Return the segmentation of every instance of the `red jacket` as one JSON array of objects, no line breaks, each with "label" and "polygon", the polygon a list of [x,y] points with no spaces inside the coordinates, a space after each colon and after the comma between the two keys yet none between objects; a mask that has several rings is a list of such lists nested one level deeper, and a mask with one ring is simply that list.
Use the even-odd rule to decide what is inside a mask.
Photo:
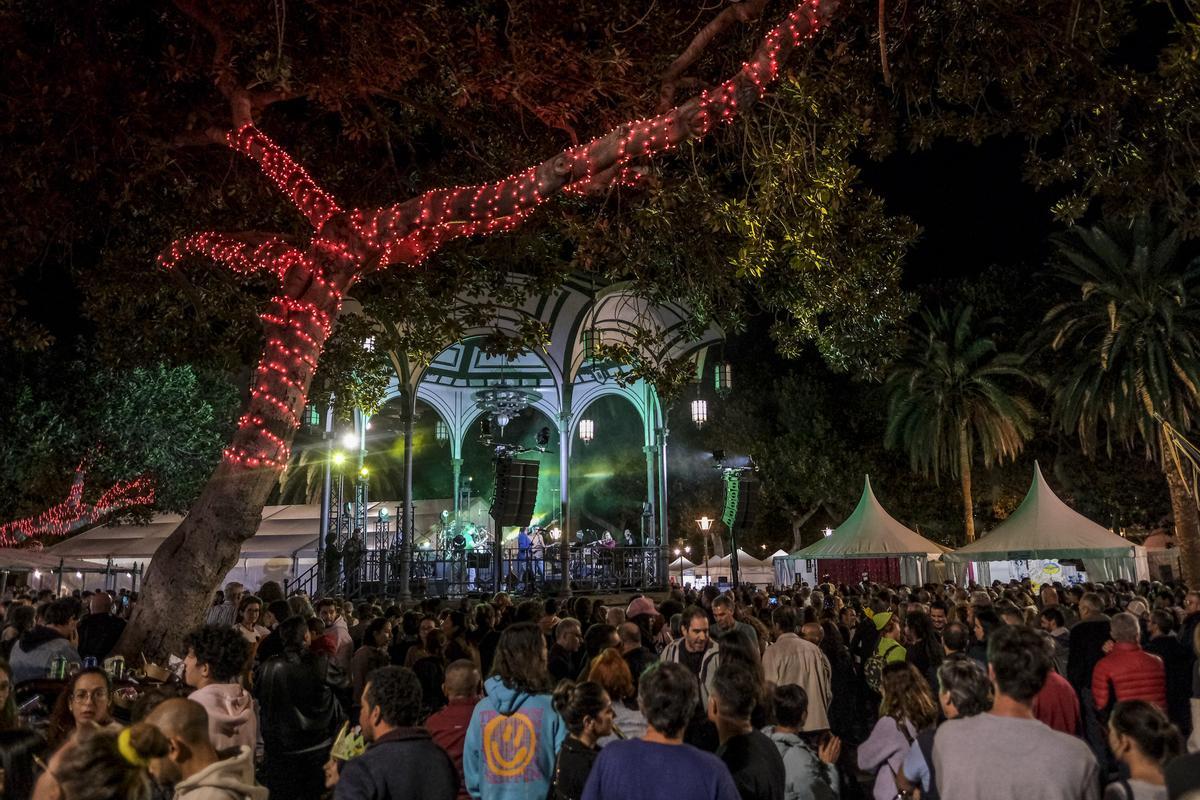
[{"label": "red jacket", "polygon": [[430,733],[433,739],[450,757],[454,764],[459,776],[459,792],[456,800],[469,800],[463,779],[463,753],[466,734],[478,697],[465,698],[456,697],[450,699],[447,705],[427,719],[424,726]]},{"label": "red jacket", "polygon": [[1034,699],[1033,711],[1036,718],[1053,729],[1073,736],[1079,733],[1081,720],[1079,702],[1073,687],[1061,674],[1051,670],[1042,689]]},{"label": "red jacket", "polygon": [[1116,642],[1109,653],[1098,662],[1093,673],[1092,692],[1097,709],[1103,710],[1109,705],[1110,697],[1116,701],[1133,700],[1143,700],[1151,703],[1166,711],[1166,682],[1164,665],[1161,659],[1143,651],[1139,644],[1130,642]]}]

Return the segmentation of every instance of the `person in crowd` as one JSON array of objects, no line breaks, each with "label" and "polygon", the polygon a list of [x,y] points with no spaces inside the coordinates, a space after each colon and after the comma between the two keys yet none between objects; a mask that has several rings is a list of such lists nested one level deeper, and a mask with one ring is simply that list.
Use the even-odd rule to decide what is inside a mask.
[{"label": "person in crowd", "polygon": [[1164,766],[1183,752],[1183,740],[1178,730],[1158,707],[1141,700],[1117,702],[1109,718],[1108,727],[1108,742],[1113,755],[1127,769],[1129,777],[1109,784],[1104,793],[1104,800],[1166,800],[1167,794]]},{"label": "person in crowd", "polygon": [[67,741],[81,727],[91,725],[107,728],[116,726],[111,717],[111,682],[104,670],[97,668],[86,668],[71,677],[59,696],[51,713],[47,734],[47,743],[52,750]]},{"label": "person in crowd", "polygon": [[782,758],[785,771],[785,800],[835,800],[839,797],[840,783],[836,764],[841,754],[841,740],[835,736],[823,737],[818,748],[814,749],[801,735],[804,728],[808,699],[804,688],[794,684],[775,686],[772,698],[776,724],[763,730],[776,746]]},{"label": "person in crowd", "polygon": [[148,769],[151,760],[165,756],[169,751],[169,741],[154,725],[142,722],[118,731],[91,729],[72,739],[54,753],[34,786],[33,800],[142,800],[151,796],[153,781]]},{"label": "person in crowd", "polygon": [[819,646],[798,636],[797,631],[799,619],[795,608],[787,606],[778,606],[771,615],[776,638],[767,648],[761,661],[765,680],[778,686],[792,684],[799,685],[804,689],[809,702],[804,731],[808,732],[829,729],[829,723],[827,714],[832,694],[831,665]]},{"label": "person in crowd", "polygon": [[[567,733],[565,724],[553,707],[545,639],[536,623],[522,622],[506,627],[499,640],[492,676],[485,681],[486,696],[476,705],[468,728],[464,751],[463,769],[468,792],[478,800],[544,800],[550,788],[555,758]],[[523,753],[521,771],[513,776],[506,767],[518,753]]]},{"label": "person in crowd", "polygon": [[[1082,731],[1082,716],[1079,700],[1073,688],[1063,675],[1056,671],[1053,665],[1042,688],[1034,698],[1033,709],[1035,718],[1055,730],[1072,735],[1080,735]],[[1053,657],[1057,645],[1046,631],[1042,630],[1039,633],[1046,647],[1050,649]]]},{"label": "person in crowd", "polygon": [[105,591],[93,593],[89,599],[89,613],[79,621],[77,627],[78,653],[83,658],[92,657],[102,660],[111,653],[124,630],[126,621],[112,614],[112,597]]},{"label": "person in crowd", "polygon": [[899,619],[891,612],[876,612],[870,621],[877,633],[876,646],[863,665],[863,676],[868,689],[877,697],[882,694],[882,671],[888,664],[906,662],[907,651],[899,640],[902,636]]},{"label": "person in crowd", "polygon": [[904,625],[904,638],[906,645],[906,660],[918,668],[931,687],[936,686],[936,671],[944,656],[944,652],[940,638],[934,628],[930,616],[922,611],[914,611],[907,615]]},{"label": "person in crowd", "polygon": [[268,625],[270,632],[259,641],[253,653],[256,664],[282,652],[282,642],[279,634],[280,624],[292,614],[287,600],[276,600],[269,603],[266,617],[273,621]]},{"label": "person in crowd", "polygon": [[1195,655],[1189,645],[1181,641],[1176,634],[1176,618],[1172,612],[1157,608],[1150,614],[1147,626],[1148,640],[1144,648],[1147,653],[1159,657],[1163,662],[1166,680],[1167,710],[1168,717],[1185,737],[1191,733],[1192,727],[1190,704],[1193,685],[1192,665],[1195,661]]},{"label": "person in crowd", "polygon": [[1071,606],[1062,603],[1058,590],[1054,586],[1047,584],[1042,586],[1040,591],[1041,607],[1044,609],[1053,607],[1058,609],[1063,616],[1064,624],[1068,629],[1074,626],[1079,620],[1079,616]]},{"label": "person in crowd", "polygon": [[1091,690],[1096,710],[1105,711],[1109,704],[1126,700],[1145,700],[1166,711],[1166,678],[1162,660],[1142,650],[1140,643],[1141,630],[1137,618],[1128,612],[1120,612],[1110,619],[1110,636],[1113,643],[1110,652],[1098,661],[1093,671]]},{"label": "person in crowd", "polygon": [[1055,667],[1057,672],[1064,675],[1067,673],[1067,664],[1069,655],[1070,633],[1066,626],[1065,617],[1061,608],[1055,605],[1044,609],[1039,616],[1039,623],[1041,630],[1045,631],[1053,640],[1055,651]]},{"label": "person in crowd", "polygon": [[474,709],[480,698],[481,680],[479,668],[470,660],[462,659],[452,663],[446,668],[443,691],[447,699],[447,705],[427,718],[424,725],[435,741],[450,757],[455,767],[459,781],[458,800],[467,800],[471,796],[467,793],[463,772],[463,757],[466,735]]},{"label": "person in crowd", "polygon": [[327,680],[328,664],[325,657],[310,652],[311,636],[306,619],[292,616],[279,626],[284,652],[262,663],[255,672],[254,693],[259,703],[261,728],[264,747],[263,777],[272,797],[293,798],[299,800],[318,800],[324,780],[322,763],[345,716]]},{"label": "person in crowd", "polygon": [[254,595],[245,595],[239,604],[237,624],[233,627],[254,647],[271,632],[268,628],[260,624],[260,620],[263,614],[263,604],[261,599]]},{"label": "person in crowd", "polygon": [[442,708],[447,700],[442,690],[448,660],[445,653],[446,645],[445,637],[440,628],[433,628],[425,637],[423,647],[409,651],[409,656],[414,658],[409,668],[416,674],[423,688],[423,708],[426,714],[432,713]]},{"label": "person in crowd", "polygon": [[616,648],[609,648],[592,661],[587,679],[603,688],[610,699],[614,720],[613,728],[600,740],[600,746],[605,746],[612,740],[638,738],[646,732],[646,721],[637,705],[633,679],[627,663]]},{"label": "person in crowd", "polygon": [[905,662],[891,662],[883,668],[880,682],[882,699],[879,718],[866,741],[859,746],[857,753],[858,768],[875,776],[873,795],[874,800],[893,800],[897,790],[897,777],[903,762],[919,732],[933,725],[937,718],[937,707],[926,680],[914,666]]},{"label": "person in crowd", "polygon": [[1195,632],[1200,626],[1200,588],[1193,588],[1184,596],[1183,609],[1183,616],[1179,628],[1179,637],[1182,642],[1193,642]]},{"label": "person in crowd", "polygon": [[939,637],[944,630],[949,620],[949,611],[947,603],[941,600],[936,600],[930,603],[928,614],[934,630]]},{"label": "person in crowd", "polygon": [[43,737],[35,731],[24,728],[0,729],[0,798],[27,798],[32,795],[37,773],[37,764],[35,760],[45,749],[46,743]]},{"label": "person in crowd", "polygon": [[355,623],[348,627],[355,651],[364,644],[365,627],[375,618],[381,615],[371,602],[360,602],[355,609]]},{"label": "person in crowd", "polygon": [[965,623],[957,622],[952,622],[947,624],[942,633],[942,641],[944,657],[955,655],[967,655],[969,650],[973,635]]},{"label": "person in crowd", "polygon": [[843,640],[849,651],[849,645],[860,622],[857,608],[853,605],[846,605],[839,613],[837,617],[838,621],[837,626]]},{"label": "person in crowd", "polygon": [[[937,670],[938,700],[942,714],[947,720],[967,717],[986,712],[992,705],[992,685],[985,670],[978,661],[960,655],[943,660]],[[935,800],[938,796],[932,756],[936,727],[931,726],[918,732],[915,740],[904,757],[901,768],[896,775],[897,787],[903,791],[920,790],[922,800]]]},{"label": "person in crowd", "polygon": [[351,669],[352,698],[360,698],[366,685],[368,675],[375,669],[389,665],[391,661],[388,651],[391,639],[391,628],[386,618],[378,617],[371,620],[364,630],[364,641],[352,658]]},{"label": "person in crowd", "polygon": [[210,607],[204,624],[228,627],[233,627],[238,620],[238,613],[245,588],[241,583],[234,581],[227,584],[225,588],[222,603]]},{"label": "person in crowd", "polygon": [[627,621],[618,627],[622,656],[626,662],[632,677],[633,687],[635,694],[633,700],[636,701],[636,694],[637,682],[643,672],[653,663],[657,661],[658,657],[654,649],[645,645],[642,630],[637,623]]},{"label": "person in crowd", "polygon": [[600,751],[599,740],[613,734],[614,714],[610,697],[600,684],[590,681],[579,683],[564,679],[553,693],[554,708],[561,717],[569,733],[559,751],[555,762],[553,782],[549,797],[553,800],[581,800],[588,776]]},{"label": "person in crowd", "polygon": [[10,664],[16,683],[47,677],[51,663],[58,657],[63,657],[69,662],[80,662],[81,658],[72,643],[76,632],[76,619],[73,603],[69,598],[62,598],[49,604],[42,616],[41,624],[35,626],[21,636],[12,650]]},{"label": "person in crowd", "polygon": [[446,640],[446,647],[444,651],[447,661],[469,659],[479,663],[479,655],[477,651],[470,643],[467,636],[467,615],[463,611],[451,609],[443,613],[441,620],[441,629]]},{"label": "person in crowd", "polygon": [[706,612],[700,606],[690,606],[682,612],[680,620],[681,637],[671,642],[663,651],[659,661],[683,664],[698,680],[700,689],[699,702],[707,708],[708,696],[716,670],[720,664],[720,645],[709,637],[709,621]]},{"label": "person in crowd", "polygon": [[[995,697],[990,712],[947,721],[938,730],[933,743],[933,765],[940,797],[957,800],[984,800],[988,798],[1052,798],[1056,800],[1099,800],[1099,769],[1095,756],[1083,741],[1045,726],[1034,717],[1032,704],[1052,667],[1052,655],[1036,631],[1027,626],[1003,626],[990,637],[987,663]],[[983,746],[986,757],[980,757]]]},{"label": "person in crowd", "polygon": [[592,661],[607,649],[619,647],[619,638],[616,627],[605,622],[599,622],[589,626],[584,636],[584,644],[585,658],[583,667],[577,677],[584,680],[592,662]]},{"label": "person in crowd", "polygon": [[586,653],[583,648],[584,641],[580,624],[575,618],[565,618],[560,621],[554,630],[554,643],[549,652],[549,670],[555,680],[574,679],[585,667]]},{"label": "person in crowd", "polygon": [[717,754],[729,769],[742,800],[783,800],[786,782],[786,775],[782,757],[777,748],[770,738],[752,726],[751,716],[760,698],[761,688],[758,676],[743,664],[726,662],[717,669],[707,706],[708,717],[716,727],[720,743]]},{"label": "person in crowd", "polygon": [[10,730],[20,727],[20,720],[18,716],[15,698],[15,684],[11,667],[6,661],[0,660],[0,731]]},{"label": "person in crowd", "polygon": [[0,644],[0,656],[6,661],[10,661],[13,649],[23,635],[34,627],[36,620],[36,611],[31,605],[23,604],[11,605],[6,613],[5,625],[3,633],[3,640]]},{"label": "person in crowd", "polygon": [[347,621],[342,614],[338,602],[332,598],[323,598],[318,602],[316,610],[317,615],[325,625],[327,635],[332,637],[334,644],[334,653],[330,662],[339,669],[344,675],[349,675],[353,651],[353,641],[349,633]]},{"label": "person in crowd", "polygon": [[757,633],[753,626],[745,622],[737,620],[735,615],[736,607],[734,597],[731,593],[719,595],[713,599],[711,606],[713,617],[716,623],[716,629],[713,633],[713,638],[719,642],[723,636],[736,630],[741,631],[749,637],[755,646],[759,645]]},{"label": "person in crowd", "polygon": [[739,800],[739,794],[729,770],[719,758],[683,743],[684,733],[699,701],[699,686],[694,673],[685,665],[664,659],[646,671],[640,678],[638,691],[639,705],[647,721],[647,733],[640,739],[614,742],[603,748],[592,769],[584,789],[583,800],[677,800],[684,798],[711,800]]},{"label": "person in crowd", "polygon": [[210,739],[218,750],[245,746],[254,749],[258,740],[258,721],[252,696],[241,685],[240,680],[248,665],[251,647],[245,638],[234,629],[215,626],[205,626],[185,636],[184,682],[194,690],[189,697],[207,712]]},{"label": "person in crowd", "polygon": [[986,665],[988,641],[994,631],[1005,624],[995,610],[990,605],[977,607],[973,616],[973,639],[968,649],[968,655]]},{"label": "person in crowd", "polygon": [[497,609],[488,603],[480,603],[475,606],[474,615],[474,628],[471,632],[469,638],[479,655],[479,666],[482,674],[486,674],[490,672],[499,638],[500,632],[497,628],[499,616]]},{"label": "person in crowd", "polygon": [[267,800],[268,792],[254,781],[254,745],[241,745],[234,754],[222,760],[209,736],[210,721],[204,707],[190,699],[177,698],[164,701],[155,707],[144,720],[159,730],[168,742],[167,753],[150,760],[150,771],[160,785],[173,787],[175,800]]},{"label": "person in crowd", "polygon": [[1071,629],[1067,667],[1067,678],[1082,698],[1087,691],[1089,698],[1092,686],[1092,674],[1096,665],[1105,654],[1105,646],[1110,640],[1110,617],[1103,612],[1104,605],[1099,595],[1093,592],[1086,592],[1078,602],[1079,620]]},{"label": "person in crowd", "polygon": [[[830,731],[836,736],[856,743],[865,739],[867,732],[865,715],[859,715],[859,709],[862,699],[861,681],[855,671],[851,657],[842,637],[839,626],[827,619],[822,625],[825,634],[820,645],[821,650],[830,664],[830,701],[827,715]],[[807,713],[807,700],[806,696],[806,717]]]},{"label": "person in crowd", "polygon": [[[415,645],[407,650],[403,665],[410,668],[419,660],[430,656],[443,657],[444,634],[442,636],[436,618],[428,615],[420,620],[418,627],[418,640]],[[436,632],[440,634],[430,641],[429,637]]]},{"label": "person in crowd", "polygon": [[346,763],[342,769],[334,794],[335,800],[454,800],[458,790],[458,776],[451,758],[434,741],[426,729],[418,727],[422,695],[421,685],[414,673],[407,668],[388,665],[372,671],[359,701],[361,709],[359,719],[362,735],[370,744],[366,752]]}]

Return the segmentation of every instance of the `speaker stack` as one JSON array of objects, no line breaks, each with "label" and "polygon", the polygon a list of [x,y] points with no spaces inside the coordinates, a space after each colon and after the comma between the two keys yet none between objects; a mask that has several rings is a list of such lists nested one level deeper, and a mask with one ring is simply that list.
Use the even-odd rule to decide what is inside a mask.
[{"label": "speaker stack", "polygon": [[499,527],[527,527],[532,519],[537,494],[539,466],[538,462],[513,459],[499,459],[496,465],[495,489],[490,514]]}]

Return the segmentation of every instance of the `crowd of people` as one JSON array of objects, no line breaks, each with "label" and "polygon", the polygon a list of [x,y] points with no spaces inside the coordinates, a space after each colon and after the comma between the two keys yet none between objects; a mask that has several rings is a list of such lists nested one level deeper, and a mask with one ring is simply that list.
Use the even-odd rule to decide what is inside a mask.
[{"label": "crowd of people", "polygon": [[[428,599],[407,607],[383,598],[288,597],[272,582],[251,596],[239,583],[225,586],[200,627],[184,635],[177,674],[162,683],[132,685],[102,666],[120,637],[129,600],[100,591],[60,598],[22,595],[4,600],[5,627],[0,641],[0,787],[3,798],[241,800],[360,800],[855,800],[1017,798],[1032,800],[1200,798],[1200,592],[1151,582],[1064,587],[1015,583],[988,587],[799,585],[782,590],[674,589],[662,599],[518,598]],[[19,686],[49,678],[64,663],[73,665],[47,719],[40,721],[15,703]]]}]

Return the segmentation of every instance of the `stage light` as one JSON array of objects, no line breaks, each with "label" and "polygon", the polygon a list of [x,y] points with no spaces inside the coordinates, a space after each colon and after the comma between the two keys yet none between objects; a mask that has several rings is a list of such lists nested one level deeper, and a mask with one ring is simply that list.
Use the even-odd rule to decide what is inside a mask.
[{"label": "stage light", "polygon": [[378,516],[380,520],[384,520],[388,519],[389,515],[389,510],[385,507],[381,507],[378,512]]},{"label": "stage light", "polygon": [[713,460],[719,463],[724,461],[726,456],[724,449],[717,449],[712,451],[712,456]]}]

